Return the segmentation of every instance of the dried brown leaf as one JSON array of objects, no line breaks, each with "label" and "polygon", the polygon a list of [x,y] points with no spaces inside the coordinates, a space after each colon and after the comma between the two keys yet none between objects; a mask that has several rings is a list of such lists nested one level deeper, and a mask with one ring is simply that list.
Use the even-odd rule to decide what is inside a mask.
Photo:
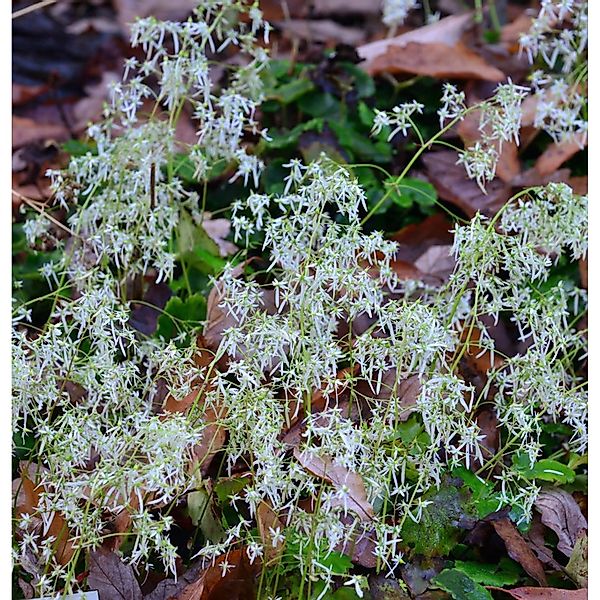
[{"label": "dried brown leaf", "polygon": [[458,157],[456,152],[450,150],[425,154],[422,159],[427,169],[428,178],[435,187],[440,197],[458,207],[471,219],[478,211],[488,217],[492,216],[504,205],[511,195],[511,185],[498,180],[491,181],[486,187],[488,194],[484,194],[475,181],[469,179],[462,165],[456,164]]},{"label": "dried brown leaf", "polygon": [[540,512],[542,523],[554,531],[558,537],[557,549],[568,557],[572,554],[574,546],[581,532],[587,529],[587,523],[577,503],[569,493],[559,488],[544,489],[535,501],[535,508]]},{"label": "dried brown leaf", "polygon": [[113,600],[142,600],[142,593],[132,567],[123,563],[116,554],[105,550],[91,551],[90,558],[90,569],[88,577],[88,584],[91,589],[97,590],[100,598],[109,598]]},{"label": "dried brown leaf", "polygon": [[534,167],[541,176],[546,176],[551,174],[560,168],[563,164],[580,151],[587,143],[581,134],[574,139],[569,139],[559,142],[554,142],[550,144],[537,160]]},{"label": "dried brown leaf", "polygon": [[[250,564],[246,551],[241,547],[219,557],[209,566],[200,572],[198,578],[173,596],[168,596],[163,600],[255,600],[256,596],[255,583],[255,576],[259,567],[258,563]],[[225,561],[230,566],[224,575],[222,565]]]},{"label": "dried brown leaf", "polygon": [[425,44],[410,42],[403,46],[392,45],[388,47],[385,53],[368,62],[364,67],[367,72],[373,76],[385,73],[397,74],[402,73],[427,76],[442,79],[477,79],[496,82],[502,81],[506,76],[500,70],[488,64],[484,59],[460,42],[451,47],[441,43],[431,43]]},{"label": "dried brown leaf", "polygon": [[284,530],[284,525],[268,502],[263,499],[257,508],[256,517],[259,533],[264,549],[266,563],[277,560],[283,551],[285,543],[281,540],[275,540],[273,532]]},{"label": "dried brown leaf", "polygon": [[430,25],[407,32],[395,37],[369,43],[359,47],[357,51],[360,57],[367,61],[367,69],[370,62],[380,56],[386,54],[389,48],[394,46],[399,47],[403,47],[411,42],[415,42],[424,45],[432,43],[441,44],[451,47],[459,42],[463,32],[472,21],[472,15],[470,13],[461,15],[448,17]]},{"label": "dried brown leaf", "polygon": [[520,564],[528,574],[538,582],[542,586],[546,586],[546,577],[543,567],[541,563],[513,523],[508,518],[503,518],[498,520],[492,521],[492,525],[497,533],[504,542],[509,556]]},{"label": "dried brown leaf", "polygon": [[348,491],[346,501],[339,499],[339,506],[346,506],[360,517],[364,521],[371,521],[374,516],[374,510],[367,498],[364,482],[359,475],[335,463],[328,457],[321,457],[312,452],[304,451],[294,448],[294,456],[302,466],[314,475],[332,484],[338,491],[345,487]]}]

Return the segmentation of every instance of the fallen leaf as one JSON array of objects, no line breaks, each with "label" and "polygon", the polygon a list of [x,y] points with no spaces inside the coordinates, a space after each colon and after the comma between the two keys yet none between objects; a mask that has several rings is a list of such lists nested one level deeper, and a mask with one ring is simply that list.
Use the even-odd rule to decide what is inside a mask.
[{"label": "fallen leaf", "polygon": [[40,96],[49,90],[47,84],[31,85],[20,84],[13,82],[12,85],[12,103],[13,107],[23,105]]},{"label": "fallen leaf", "polygon": [[405,46],[410,42],[416,42],[425,45],[431,43],[443,44],[447,46],[451,47],[460,41],[463,32],[472,22],[472,13],[449,17],[442,19],[435,23],[407,32],[395,37],[376,41],[360,46],[357,50],[360,57],[369,62],[386,53],[389,48],[394,46],[399,47]]},{"label": "fallen leaf", "polygon": [[457,206],[471,219],[478,211],[489,217],[493,216],[506,202],[511,196],[511,185],[495,179],[487,184],[487,194],[483,193],[475,181],[469,179],[462,165],[457,164],[458,157],[456,152],[449,150],[448,151],[432,152],[424,155],[422,159],[427,169],[428,177],[441,198]]},{"label": "fallen leaf", "polygon": [[534,513],[530,527],[525,537],[528,543],[540,561],[554,570],[558,571],[562,571],[562,567],[554,558],[552,549],[547,546],[546,545],[544,536],[547,530],[545,526],[541,522],[539,514]]},{"label": "fallen leaf", "polygon": [[429,558],[421,557],[417,557],[407,562],[400,567],[400,572],[403,580],[408,587],[412,595],[416,596],[423,593],[428,589],[431,580],[443,570],[446,563],[446,561],[438,557]]},{"label": "fallen leaf", "polygon": [[582,533],[577,539],[573,549],[572,554],[565,570],[577,583],[581,588],[588,588],[588,537],[586,533]]},{"label": "fallen leaf", "polygon": [[[197,579],[183,588],[177,595],[164,598],[164,600],[256,600],[255,581],[255,575],[259,568],[258,563],[251,564],[244,548],[239,548],[218,557],[211,565],[201,571]],[[221,565],[226,562],[229,566],[225,573]]]},{"label": "fallen leaf", "polygon": [[392,45],[388,47],[386,53],[375,58],[363,67],[372,76],[387,73],[395,74],[402,73],[427,76],[440,79],[479,79],[488,81],[499,82],[506,77],[500,70],[490,65],[466,46],[459,42],[451,48],[442,43],[431,43],[425,44],[410,42],[403,46]]},{"label": "fallen leaf", "polygon": [[543,588],[529,587],[524,587],[512,589],[499,588],[490,586],[490,589],[498,590],[510,595],[517,600],[588,600],[587,589],[575,590],[567,590],[563,589],[542,587]]},{"label": "fallen leaf", "polygon": [[312,10],[315,15],[345,15],[352,14],[375,15],[379,15],[380,9],[377,3],[371,2],[365,2],[365,0],[313,0],[312,5]]},{"label": "fallen leaf", "polygon": [[34,142],[50,140],[62,141],[69,138],[70,134],[64,126],[56,124],[46,124],[37,122],[30,118],[12,115],[12,143],[13,149],[21,147]]},{"label": "fallen leaf", "polygon": [[543,567],[541,563],[513,523],[507,518],[491,521],[491,523],[497,534],[501,537],[505,544],[509,556],[520,564],[528,574],[542,586],[546,585],[546,577]]},{"label": "fallen leaf", "polygon": [[90,588],[98,591],[100,598],[106,598],[112,600],[142,600],[142,593],[132,567],[124,563],[115,553],[104,550],[90,552],[90,567],[87,581]]},{"label": "fallen leaf", "polygon": [[577,503],[569,493],[559,488],[550,488],[541,491],[535,502],[535,508],[540,512],[542,523],[554,531],[558,537],[557,549],[566,556],[570,557],[577,539],[582,531],[587,530],[587,523]]},{"label": "fallen leaf", "polygon": [[394,234],[390,238],[398,243],[398,248],[396,254],[397,257],[409,263],[414,263],[428,249],[433,246],[442,246],[451,244],[453,240],[453,234],[450,232],[453,226],[442,213],[437,213],[416,224],[410,224],[404,227]]},{"label": "fallen leaf", "polygon": [[217,245],[221,256],[224,257],[234,254],[238,251],[237,246],[231,242],[225,239],[230,234],[231,228],[231,223],[228,219],[222,218],[212,219],[209,214],[205,214],[205,218],[202,222],[202,226],[208,235]]},{"label": "fallen leaf", "polygon": [[558,142],[551,143],[535,162],[534,168],[543,176],[549,175],[559,169],[563,164],[580,151],[587,144],[585,136],[580,135],[573,139],[569,139]]},{"label": "fallen leaf", "polygon": [[574,193],[580,195],[587,195],[588,191],[588,176],[570,177],[568,181],[569,186],[572,188]]},{"label": "fallen leaf", "polygon": [[452,252],[452,245],[445,245],[443,246],[431,246],[415,261],[414,265],[422,272],[428,275],[438,278],[442,281],[446,280],[454,270],[455,266],[455,261]]},{"label": "fallen leaf", "polygon": [[336,547],[336,551],[349,556],[352,562],[366,568],[373,569],[377,566],[377,559],[375,553],[377,545],[376,534],[372,526],[367,523],[357,523],[348,515],[341,515],[340,520],[345,527],[347,532],[342,541]]},{"label": "fallen leaf", "polygon": [[314,475],[332,484],[338,491],[345,487],[347,491],[346,501],[340,499],[337,506],[346,506],[360,517],[364,521],[371,521],[374,516],[374,510],[367,498],[365,486],[361,476],[335,463],[328,457],[321,457],[312,452],[304,451],[294,448],[294,457],[299,461],[301,465]]},{"label": "fallen leaf", "polygon": [[272,562],[278,560],[284,548],[284,541],[274,538],[274,532],[278,531],[283,533],[284,525],[271,506],[266,500],[262,500],[257,508],[256,517],[259,533],[264,549],[265,560],[267,565]]},{"label": "fallen leaf", "polygon": [[202,440],[192,448],[192,463],[190,467],[193,473],[199,469],[204,476],[208,471],[213,457],[224,445],[227,437],[227,433],[225,427],[220,422],[222,418],[221,412],[225,410],[224,407],[218,410],[211,406],[206,408],[203,418],[207,424],[202,433]]}]

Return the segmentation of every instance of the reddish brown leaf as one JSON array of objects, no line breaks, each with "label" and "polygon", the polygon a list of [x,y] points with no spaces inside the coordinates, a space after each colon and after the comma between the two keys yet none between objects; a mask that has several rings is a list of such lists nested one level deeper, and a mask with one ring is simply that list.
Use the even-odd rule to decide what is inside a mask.
[{"label": "reddish brown leaf", "polygon": [[294,456],[300,463],[305,468],[314,475],[334,485],[339,490],[345,486],[348,490],[346,501],[339,499],[339,506],[346,506],[360,517],[364,521],[368,521],[372,520],[374,516],[374,512],[373,508],[367,499],[366,491],[364,483],[360,475],[334,463],[331,459],[327,457],[323,458],[313,453],[307,451],[301,452],[298,448],[294,448]]},{"label": "reddish brown leaf", "polygon": [[[513,142],[496,143],[496,149],[499,155],[496,171],[498,178],[507,183],[511,182],[521,171],[521,167],[518,155],[518,146]],[[457,132],[461,138],[465,146],[468,147],[481,140],[482,134],[479,129],[481,116],[481,110],[475,110],[467,115],[457,126]]]},{"label": "reddish brown leaf", "polygon": [[32,119],[13,115],[12,118],[12,141],[13,149],[38,141],[44,141],[51,140],[62,141],[69,138],[69,133],[63,125],[39,123]]},{"label": "reddish brown leaf", "polygon": [[[196,580],[188,585],[175,596],[170,596],[164,600],[255,600],[256,596],[255,585],[255,575],[259,568],[258,562],[251,564],[244,548],[233,550],[219,557],[209,566],[201,572]],[[221,565],[225,562],[229,565],[226,570]]]},{"label": "reddish brown leaf", "polygon": [[578,152],[582,150],[585,145],[583,136],[579,135],[576,139],[571,139],[565,140],[559,143],[555,142],[549,145],[546,149],[539,157],[534,165],[536,170],[543,176],[549,175],[557,170],[568,160]]},{"label": "reddish brown leaf", "polygon": [[569,493],[561,489],[555,488],[542,490],[535,502],[535,508],[540,512],[542,523],[554,531],[558,537],[557,549],[568,557],[571,556],[574,546],[581,532],[587,530],[587,523],[577,503]]},{"label": "reddish brown leaf", "polygon": [[263,499],[257,508],[256,517],[259,532],[264,549],[264,557],[267,564],[278,559],[283,551],[284,546],[284,542],[280,540],[275,540],[274,533],[278,530],[283,533],[284,528],[283,524],[268,502]]},{"label": "reddish brown leaf", "polygon": [[395,37],[377,41],[366,44],[357,48],[359,56],[369,62],[386,53],[389,48],[393,46],[402,47],[411,42],[416,42],[424,45],[431,43],[444,44],[450,48],[460,41],[463,31],[472,21],[471,13],[458,16],[454,16],[442,19],[435,23],[427,26],[412,30]]},{"label": "reddish brown leaf", "polygon": [[439,43],[422,44],[414,42],[410,42],[403,46],[388,46],[386,52],[372,60],[364,67],[370,75],[374,76],[384,73],[389,73],[393,74],[404,73],[427,76],[442,79],[478,79],[496,82],[501,81],[506,77],[500,70],[490,65],[466,46],[459,42],[452,47]]},{"label": "reddish brown leaf", "polygon": [[588,176],[569,177],[568,183],[573,190],[575,194],[582,195],[587,195],[588,191]]},{"label": "reddish brown leaf", "polygon": [[508,518],[503,518],[491,522],[497,534],[501,537],[505,544],[509,556],[520,564],[529,575],[537,581],[542,586],[546,585],[546,578],[543,567],[541,563],[515,526]]},{"label": "reddish brown leaf", "polygon": [[202,433],[202,440],[192,449],[193,459],[191,467],[192,471],[196,471],[199,467],[202,474],[206,474],[210,465],[212,458],[224,445],[227,435],[226,430],[221,423],[223,408],[219,410],[209,406],[206,410],[203,418],[207,424]]}]

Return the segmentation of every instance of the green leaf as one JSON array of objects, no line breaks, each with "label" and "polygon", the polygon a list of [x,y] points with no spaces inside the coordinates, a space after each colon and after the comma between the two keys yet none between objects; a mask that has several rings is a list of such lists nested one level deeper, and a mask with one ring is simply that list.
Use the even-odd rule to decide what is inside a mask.
[{"label": "green leaf", "polygon": [[537,462],[531,467],[528,456],[524,453],[516,453],[513,458],[513,464],[525,479],[534,479],[564,484],[573,482],[575,477],[575,472],[570,468],[557,461],[550,459],[543,459]]},{"label": "green leaf", "polygon": [[281,149],[296,143],[303,132],[310,130],[322,131],[323,123],[323,118],[314,118],[306,122],[298,125],[289,131],[279,134],[268,132],[271,139],[266,145],[269,149]]},{"label": "green leaf", "polygon": [[224,505],[229,503],[231,496],[232,496],[238,493],[250,483],[251,478],[248,474],[244,476],[237,476],[219,479],[214,487],[214,491],[217,496],[219,503]]},{"label": "green leaf", "polygon": [[423,495],[423,499],[430,502],[422,511],[422,517],[418,525],[410,519],[406,519],[402,529],[402,536],[405,543],[412,547],[414,554],[420,554],[426,557],[447,555],[459,540],[462,534],[459,525],[470,526],[474,523],[475,510],[470,503],[470,494],[465,490],[456,488],[447,484],[438,490],[433,489]]},{"label": "green leaf", "polygon": [[498,494],[494,492],[494,487],[493,483],[484,480],[464,467],[458,467],[451,472],[454,477],[459,477],[472,492],[472,502],[476,509],[479,518],[483,518],[488,515],[499,510],[502,506],[502,502]]},{"label": "green leaf", "polygon": [[463,572],[456,569],[445,569],[432,580],[434,584],[451,595],[454,600],[493,600],[491,594],[483,587],[478,583],[474,581]]},{"label": "green leaf", "polygon": [[331,93],[323,93],[319,91],[314,91],[302,97],[297,103],[298,107],[302,112],[314,117],[319,117],[338,118],[341,114],[341,103]]},{"label": "green leaf", "polygon": [[159,316],[157,323],[157,328],[156,335],[165,340],[170,340],[181,332],[186,330],[186,325],[194,327],[198,326],[206,317],[206,299],[200,294],[196,293],[188,297],[185,301],[177,296],[171,297],[165,306],[164,313]]},{"label": "green leaf", "polygon": [[374,120],[375,114],[373,110],[368,107],[366,103],[361,101],[358,105],[358,112],[359,118],[362,124],[366,127],[371,128]]},{"label": "green leaf", "polygon": [[389,146],[378,147],[374,143],[370,141],[366,135],[358,131],[347,122],[344,123],[328,120],[328,124],[336,136],[342,146],[358,156],[366,160],[377,163],[385,163],[391,161],[391,150]]},{"label": "green leaf", "polygon": [[359,98],[369,97],[375,95],[375,84],[373,78],[366,73],[363,69],[354,64],[347,62],[341,63],[341,65],[344,70],[352,75],[354,79],[355,88]]},{"label": "green leaf", "polygon": [[288,83],[281,85],[274,89],[270,90],[267,94],[268,99],[276,100],[285,105],[289,104],[297,100],[309,92],[315,89],[314,83],[309,79],[305,77],[299,77]]},{"label": "green leaf", "polygon": [[385,185],[395,188],[391,195],[393,201],[401,207],[409,207],[414,203],[424,207],[429,207],[436,204],[438,197],[435,187],[429,182],[414,178],[404,178],[398,182],[396,178],[391,178],[385,181]]},{"label": "green leaf", "polygon": [[497,564],[480,563],[472,561],[455,561],[454,568],[464,573],[471,579],[479,584],[495,586],[501,587],[514,584],[520,579],[520,570],[517,564],[508,558],[504,558]]},{"label": "green leaf", "polygon": [[210,505],[211,496],[203,488],[189,493],[187,497],[188,503],[188,512],[191,520],[194,526],[199,526],[205,538],[214,543],[219,542],[223,537],[224,531],[222,526],[213,515]]},{"label": "green leaf", "polygon": [[89,143],[85,143],[78,140],[73,139],[65,142],[62,146],[65,151],[73,157],[77,157],[84,156],[89,153],[96,155],[97,153],[97,148],[95,144]]},{"label": "green leaf", "polygon": [[335,551],[328,553],[324,553],[318,558],[319,563],[331,570],[336,575],[343,575],[349,572],[353,565],[352,560],[346,555]]}]

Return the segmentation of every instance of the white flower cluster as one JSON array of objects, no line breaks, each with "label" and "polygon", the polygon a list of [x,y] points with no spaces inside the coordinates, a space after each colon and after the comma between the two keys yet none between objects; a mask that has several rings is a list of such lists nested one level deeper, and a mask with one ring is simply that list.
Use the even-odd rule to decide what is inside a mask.
[{"label": "white flower cluster", "polygon": [[417,0],[383,0],[383,23],[389,27],[394,27],[403,24],[409,12],[419,7],[419,4]]},{"label": "white flower cluster", "polygon": [[412,125],[414,129],[414,124],[411,118],[413,114],[422,114],[424,106],[416,101],[408,102],[396,106],[390,111],[381,111],[375,108],[375,116],[371,132],[371,135],[376,135],[380,133],[384,127],[394,127],[387,139],[389,142],[400,130],[405,137]]},{"label": "white flower cluster", "polygon": [[[476,180],[480,188],[485,192],[485,183],[490,181],[494,178],[503,142],[512,142],[519,143],[519,133],[522,115],[521,110],[521,104],[528,94],[529,88],[515,85],[510,81],[505,84],[500,84],[496,89],[494,96],[490,99],[481,103],[478,107],[481,113],[479,127],[481,138],[472,146],[459,153],[458,163],[463,164],[469,178]],[[442,100],[444,104],[438,112],[440,116],[459,114],[462,98],[456,91],[446,87]]]},{"label": "white flower cluster", "polygon": [[532,75],[532,83],[537,101],[535,126],[544,129],[557,141],[565,139],[576,139],[582,146],[585,142],[587,133],[587,56],[588,34],[588,0],[542,0],[540,11],[532,23],[530,30],[520,38],[521,51],[525,51],[530,62],[540,57],[550,71],[561,71],[561,76],[547,74],[537,69]]},{"label": "white flower cluster", "polygon": [[531,27],[527,33],[521,35],[520,40],[521,49],[526,52],[529,61],[533,62],[536,57],[541,56],[551,70],[558,66],[563,73],[570,73],[587,48],[588,38],[588,0],[541,0],[540,10],[536,18],[532,20]]},{"label": "white flower cluster", "polygon": [[[498,319],[500,314],[507,315],[514,323],[527,347],[525,352],[505,359],[500,367],[489,371],[487,394],[495,386],[494,399],[499,422],[507,428],[514,449],[527,454],[532,466],[539,457],[542,449],[540,442],[541,425],[549,419],[567,424],[572,428],[571,449],[576,452],[584,452],[587,444],[587,394],[573,368],[573,361],[586,356],[586,334],[574,328],[574,323],[586,301],[586,294],[580,289],[567,290],[561,282],[543,295],[536,286],[548,278],[550,267],[567,251],[573,261],[584,257],[587,251],[587,198],[578,196],[565,184],[549,184],[543,188],[536,188],[527,200],[521,199],[507,205],[499,215],[497,224],[476,216],[470,224],[455,231],[455,248],[457,267],[448,284],[455,294],[461,294],[467,281],[474,285],[472,319],[480,330],[486,331],[481,319],[485,315]],[[537,490],[514,469],[508,468],[500,477],[504,501],[522,508],[525,519],[530,513]]]},{"label": "white flower cluster", "polygon": [[[13,333],[13,400],[14,430],[35,436],[38,456],[43,463],[39,479],[33,482],[44,490],[26,531],[40,537],[43,526],[57,513],[66,521],[68,542],[76,549],[98,546],[110,532],[108,515],[129,514],[132,520],[131,532],[135,541],[129,560],[135,565],[148,558],[152,550],[159,553],[167,569],[175,571],[175,549],[168,539],[170,518],[156,521],[150,512],[175,500],[194,483],[190,465],[192,448],[201,439],[203,424],[178,415],[160,416],[159,412],[165,392],[180,398],[190,393],[190,384],[197,375],[190,349],[180,350],[171,344],[165,347],[151,342],[140,343],[127,324],[129,314],[114,293],[115,283],[105,276],[97,275],[77,300],[62,303],[56,309],[46,329],[33,339],[18,328]],[[32,571],[36,582],[49,565],[53,566],[53,578],[45,580],[49,588],[39,589],[43,595],[67,581],[68,570],[57,562],[52,552],[44,559],[44,545],[30,543],[28,535],[22,535],[17,561],[27,570],[32,554],[40,557],[42,572]]]},{"label": "white flower cluster", "polygon": [[[185,191],[180,180],[173,172],[173,161],[178,148],[175,138],[175,127],[183,108],[193,114],[199,142],[187,150],[195,166],[195,173],[200,181],[206,180],[212,167],[221,162],[239,164],[234,177],[242,177],[246,185],[250,178],[256,186],[263,166],[261,161],[247,152],[243,145],[245,132],[266,136],[253,117],[262,99],[260,73],[267,61],[266,51],[257,44],[257,36],[261,30],[267,39],[269,28],[258,8],[237,0],[212,0],[201,3],[187,22],[163,22],[151,17],[136,21],[132,26],[132,45],[141,47],[145,54],[143,62],[131,57],[126,61],[123,81],[113,85],[110,106],[106,107],[104,123],[89,127],[89,136],[95,143],[98,152],[72,159],[67,170],[50,172],[57,201],[66,208],[78,196],[84,203],[68,222],[85,242],[85,247],[73,252],[68,265],[71,276],[80,275],[92,263],[100,264],[107,257],[123,276],[156,270],[159,281],[172,276],[175,257],[171,249],[172,237],[183,207],[198,216],[199,202],[197,194]],[[225,87],[216,90],[211,61],[232,45],[238,46],[248,63],[233,70]],[[37,219],[26,230],[31,240],[45,232]],[[251,20],[247,24],[243,18],[247,14]]]},{"label": "white flower cluster", "polygon": [[[216,389],[208,395],[211,403],[226,409],[224,422],[230,435],[227,453],[229,466],[244,458],[254,474],[243,496],[253,514],[261,501],[267,501],[277,514],[287,514],[286,525],[316,546],[332,552],[348,537],[348,528],[364,531],[364,523],[348,486],[324,486],[301,461],[286,456],[289,442],[281,435],[303,416],[304,435],[296,450],[319,464],[332,464],[356,474],[365,482],[369,503],[386,502],[399,519],[419,519],[426,504],[420,496],[432,486],[440,484],[443,471],[449,465],[469,463],[480,457],[479,434],[464,399],[465,383],[457,377],[433,375],[450,369],[446,359],[456,350],[458,337],[440,321],[434,307],[409,299],[395,300],[385,291],[399,288],[391,264],[396,246],[377,233],[361,234],[359,211],[364,209],[365,193],[344,169],[324,159],[306,166],[295,160],[289,164],[288,189],[281,197],[251,196],[246,203],[236,203],[232,222],[240,238],[248,231],[264,234],[264,248],[270,252],[272,279],[266,288],[238,278],[230,268],[219,281],[221,307],[236,323],[224,331],[219,353],[232,357],[228,370],[217,378]],[[400,563],[399,534],[375,514],[367,526],[377,533],[375,554],[391,570]],[[422,416],[430,443],[397,444],[398,428],[414,410]],[[311,564],[302,558],[303,573],[330,581],[332,576],[315,557]],[[320,497],[319,513],[309,514],[298,505],[301,497]],[[410,379],[420,388],[412,405],[404,405],[406,392],[401,384]],[[348,322],[351,330],[344,332],[343,324]],[[372,325],[353,326],[365,320]],[[443,447],[449,461],[442,458]],[[202,552],[211,555],[210,546]]]}]

